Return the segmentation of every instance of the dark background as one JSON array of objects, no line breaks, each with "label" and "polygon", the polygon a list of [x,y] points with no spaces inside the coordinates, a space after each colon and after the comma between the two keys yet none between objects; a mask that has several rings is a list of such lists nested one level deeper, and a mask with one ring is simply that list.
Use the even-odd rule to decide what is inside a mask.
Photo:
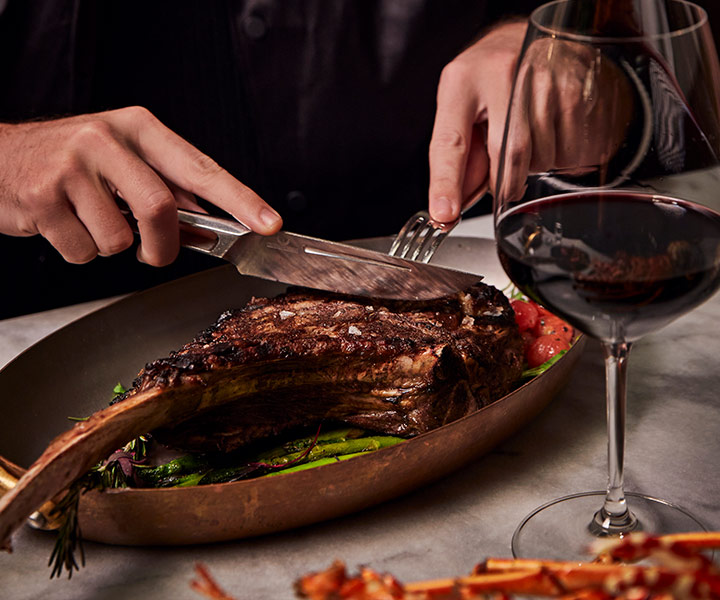
[{"label": "dark background", "polygon": [[[427,149],[433,121],[437,81],[442,67],[497,18],[528,14],[540,1],[382,0],[290,0],[274,3],[263,0],[104,1],[10,0],[0,18],[0,122],[71,115],[138,104],[148,107],[159,119],[207,153],[281,212],[287,230],[336,240],[395,234],[411,214],[427,206]],[[98,258],[86,265],[69,265],[42,237],[16,238],[0,235],[0,319],[141,289],[220,263],[216,260],[185,249],[173,265],[159,269],[137,263],[134,248],[113,257]],[[709,13],[717,41],[720,30],[720,8],[710,0],[699,1]],[[467,216],[490,211],[486,202]]]}]

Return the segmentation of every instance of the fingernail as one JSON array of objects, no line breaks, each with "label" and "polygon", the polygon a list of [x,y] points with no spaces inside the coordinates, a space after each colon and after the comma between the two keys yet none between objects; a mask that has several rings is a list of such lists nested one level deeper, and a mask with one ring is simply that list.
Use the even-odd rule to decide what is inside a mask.
[{"label": "fingernail", "polygon": [[266,227],[271,228],[275,226],[281,218],[280,215],[271,209],[266,207],[261,209],[259,216],[260,220]]}]

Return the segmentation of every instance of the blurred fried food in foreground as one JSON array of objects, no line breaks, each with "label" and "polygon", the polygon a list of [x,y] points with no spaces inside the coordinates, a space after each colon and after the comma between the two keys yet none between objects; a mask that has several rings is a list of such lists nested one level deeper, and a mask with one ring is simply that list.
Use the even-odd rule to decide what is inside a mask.
[{"label": "blurred fried food in foreground", "polygon": [[[506,559],[490,558],[477,565],[470,576],[401,584],[394,576],[363,567],[354,575],[349,574],[341,561],[336,561],[326,570],[302,576],[295,584],[296,597],[311,600],[471,600],[511,598],[516,595],[546,596],[568,600],[720,599],[720,568],[707,557],[707,551],[720,548],[720,532],[701,532],[654,537],[643,533],[630,534],[621,539],[599,540],[593,548],[597,558],[591,562],[553,561],[538,559]],[[192,582],[193,589],[211,600],[233,600],[216,583],[205,566],[199,564],[196,568],[198,579]],[[643,564],[632,564],[642,560]]]}]

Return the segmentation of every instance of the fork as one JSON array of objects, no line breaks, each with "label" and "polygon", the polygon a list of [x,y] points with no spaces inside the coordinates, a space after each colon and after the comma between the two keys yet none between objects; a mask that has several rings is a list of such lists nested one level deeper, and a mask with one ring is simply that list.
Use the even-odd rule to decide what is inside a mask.
[{"label": "fork", "polygon": [[419,211],[409,218],[395,237],[388,254],[395,257],[404,258],[423,263],[428,263],[444,239],[460,222],[463,214],[487,194],[487,186],[485,182],[470,195],[470,199],[463,203],[460,217],[451,223],[439,223],[433,220],[427,210]]}]

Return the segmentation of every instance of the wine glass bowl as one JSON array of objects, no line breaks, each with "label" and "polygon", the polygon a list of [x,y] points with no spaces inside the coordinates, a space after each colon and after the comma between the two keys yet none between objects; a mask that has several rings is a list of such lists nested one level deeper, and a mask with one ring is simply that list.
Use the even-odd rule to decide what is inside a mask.
[{"label": "wine glass bowl", "polygon": [[624,534],[641,528],[657,534],[704,528],[691,514],[670,502],[641,494],[625,494],[623,484],[627,357],[634,342],[706,301],[720,285],[720,69],[705,11],[684,0],[612,0],[590,3],[579,0],[557,0],[534,11],[518,63],[506,124],[495,191],[495,234],[499,258],[510,279],[520,290],[601,343],[605,355],[608,431],[608,484],[605,492],[583,492],[544,504],[525,519],[512,538],[515,556],[584,557],[592,537]]},{"label": "wine glass bowl", "polygon": [[496,232],[501,263],[513,282],[536,300],[549,307],[577,328],[597,339],[612,342],[632,342],[665,325],[707,299],[720,284],[720,215],[700,205],[661,195],[617,190],[604,190],[559,194],[538,202],[523,203],[499,221]]}]

